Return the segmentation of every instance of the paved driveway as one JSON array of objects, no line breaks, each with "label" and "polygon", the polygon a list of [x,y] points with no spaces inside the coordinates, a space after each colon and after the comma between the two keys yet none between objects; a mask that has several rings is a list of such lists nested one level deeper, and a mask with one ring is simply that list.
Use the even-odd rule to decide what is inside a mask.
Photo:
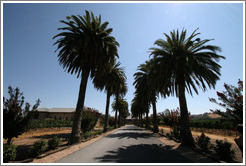
[{"label": "paved driveway", "polygon": [[140,128],[132,125],[126,125],[118,130],[94,143],[56,162],[59,163],[102,163],[106,162],[113,163],[188,163],[192,162],[180,154],[176,151],[171,149],[171,146],[165,145],[151,134]]}]

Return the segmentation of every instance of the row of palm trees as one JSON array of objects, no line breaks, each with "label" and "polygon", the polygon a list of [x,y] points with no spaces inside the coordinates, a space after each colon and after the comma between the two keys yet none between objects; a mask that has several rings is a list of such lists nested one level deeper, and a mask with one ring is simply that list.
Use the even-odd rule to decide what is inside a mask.
[{"label": "row of palm trees", "polygon": [[[60,65],[70,74],[76,74],[78,78],[81,77],[81,80],[79,92],[70,140],[70,144],[78,143],[81,139],[81,122],[83,111],[86,89],[89,76],[93,81],[94,86],[97,90],[104,91],[107,93],[105,116],[104,133],[108,128],[108,119],[109,113],[110,97],[114,94],[116,105],[119,105],[119,100],[124,97],[127,91],[126,76],[123,69],[115,58],[119,58],[118,51],[119,44],[111,34],[113,30],[112,28],[107,28],[109,22],[101,22],[101,16],[97,17],[91,12],[85,11],[86,14],[82,16],[78,15],[78,16],[73,15],[67,18],[67,21],[59,21],[67,26],[57,29],[63,31],[52,38],[58,38],[54,45],[57,45],[57,51],[59,50],[58,56]],[[119,111],[119,107],[114,107],[116,116]],[[115,120],[115,128],[117,123],[117,117]]]},{"label": "row of palm trees", "polygon": [[[156,47],[150,48],[150,55],[151,59],[138,66],[138,70],[134,75],[135,80],[133,84],[136,87],[134,100],[132,100],[131,111],[134,116],[141,118],[143,114],[146,114],[146,119],[148,119],[149,108],[152,104],[153,112],[153,131],[158,133],[158,128],[156,112],[156,98],[160,95],[165,98],[171,95],[179,98],[179,105],[181,112],[181,119],[180,123],[181,127],[181,141],[182,145],[191,146],[195,145],[189,126],[189,118],[185,91],[192,95],[193,90],[198,95],[198,87],[205,91],[207,90],[207,86],[210,88],[215,88],[216,81],[219,80],[221,66],[217,63],[221,58],[224,59],[226,58],[216,53],[222,50],[217,46],[206,44],[213,39],[206,39],[202,40],[197,37],[200,33],[197,33],[197,29],[188,37],[186,37],[186,30],[184,30],[180,33],[174,30],[170,32],[170,36],[164,33],[165,39],[157,39],[154,44],[158,46]],[[148,128],[148,120],[146,120],[147,124],[146,125]]]}]

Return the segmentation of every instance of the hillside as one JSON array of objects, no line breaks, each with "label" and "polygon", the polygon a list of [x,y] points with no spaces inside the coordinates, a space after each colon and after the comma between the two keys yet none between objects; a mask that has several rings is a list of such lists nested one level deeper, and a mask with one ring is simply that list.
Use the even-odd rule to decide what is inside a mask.
[{"label": "hillside", "polygon": [[221,116],[217,114],[213,113],[205,113],[203,114],[199,114],[191,115],[192,117],[191,121],[192,120],[211,120],[221,118]]}]

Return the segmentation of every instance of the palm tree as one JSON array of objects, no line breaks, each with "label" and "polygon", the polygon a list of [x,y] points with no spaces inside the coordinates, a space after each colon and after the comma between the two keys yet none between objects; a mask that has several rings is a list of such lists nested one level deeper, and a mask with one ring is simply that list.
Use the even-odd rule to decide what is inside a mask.
[{"label": "palm tree", "polygon": [[67,18],[67,22],[63,20],[59,22],[66,24],[66,27],[57,29],[64,31],[53,37],[53,39],[58,38],[54,45],[58,45],[56,51],[59,50],[58,56],[60,65],[69,73],[76,74],[78,78],[81,76],[81,80],[79,94],[75,112],[72,131],[70,139],[70,143],[72,144],[80,142],[81,134],[81,122],[87,83],[89,75],[94,73],[94,71],[116,57],[118,57],[117,48],[119,45],[115,38],[110,35],[113,29],[111,28],[107,28],[108,22],[101,23],[101,16],[95,18],[92,12],[84,11],[87,13],[83,16],[77,16],[73,15]]},{"label": "palm tree", "polygon": [[166,40],[160,39],[156,40],[154,44],[159,47],[150,48],[151,52],[151,55],[153,55],[155,63],[154,67],[157,72],[158,80],[161,86],[160,91],[163,96],[176,94],[179,99],[180,108],[181,112],[181,139],[182,145],[194,146],[194,140],[190,131],[189,126],[188,112],[186,99],[185,94],[186,89],[192,96],[192,89],[198,94],[197,86],[206,92],[207,86],[210,88],[215,88],[216,81],[219,80],[221,66],[217,63],[222,57],[224,60],[224,57],[217,54],[217,51],[222,51],[219,47],[211,45],[205,45],[212,39],[206,39],[202,40],[199,38],[194,38],[201,33],[196,33],[197,29],[186,39],[186,30],[182,30],[180,35],[178,29],[176,33],[174,29],[171,33],[170,31],[170,36],[164,33]]},{"label": "palm tree", "polygon": [[155,133],[159,131],[158,126],[157,116],[156,103],[158,92],[156,88],[156,83],[154,78],[156,77],[155,70],[153,70],[153,66],[154,62],[151,58],[151,60],[147,61],[143,64],[141,64],[138,68],[139,71],[134,74],[135,80],[133,84],[137,90],[138,94],[139,92],[143,92],[145,93],[140,96],[147,98],[147,100],[141,99],[140,100],[145,103],[140,103],[145,106],[145,110],[147,110],[149,106],[149,103],[151,103],[153,108],[153,112],[154,126],[153,130]]},{"label": "palm tree", "polygon": [[116,104],[116,101],[114,106],[113,104],[114,108],[112,109],[115,109],[116,106],[116,108],[119,112],[119,126],[120,128],[121,124],[125,125],[125,120],[128,115],[129,115],[128,104],[128,103],[125,98],[121,95],[118,99],[118,104]]},{"label": "palm tree", "polygon": [[118,115],[117,114],[120,107],[119,106],[119,98],[123,98],[125,95],[127,91],[126,79],[124,78],[126,78],[123,74],[121,78],[120,76],[118,82],[117,80],[118,84],[118,88],[116,89],[115,100],[112,104],[112,107],[115,112],[115,121],[114,128],[117,128],[117,119]]},{"label": "palm tree", "polygon": [[[128,88],[127,90],[126,78],[125,73],[121,73],[123,74],[120,74],[118,79],[117,79],[115,83],[117,84],[116,86],[118,87],[115,92],[115,105],[118,106],[119,104],[119,99],[124,97],[126,95]],[[119,107],[115,107],[115,121],[114,128],[117,128],[117,115]]]},{"label": "palm tree", "polygon": [[119,85],[123,82],[124,82],[126,78],[123,68],[119,67],[120,65],[119,61],[117,64],[115,61],[112,61],[112,63],[109,63],[106,67],[105,65],[104,70],[99,68],[99,69],[95,71],[95,75],[93,81],[95,87],[96,89],[101,91],[104,90],[107,94],[106,104],[105,115],[105,119],[104,130],[102,131],[106,132],[107,131],[108,123],[108,117],[109,111],[110,99],[111,95],[120,93],[119,92]]}]

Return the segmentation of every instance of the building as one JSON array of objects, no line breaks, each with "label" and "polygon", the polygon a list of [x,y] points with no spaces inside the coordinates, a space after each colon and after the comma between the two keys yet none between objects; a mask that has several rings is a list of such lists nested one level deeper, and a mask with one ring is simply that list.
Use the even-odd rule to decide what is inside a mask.
[{"label": "building", "polygon": [[134,117],[133,119],[131,115],[127,117],[126,116],[125,123],[126,124],[135,124],[136,120]]},{"label": "building", "polygon": [[35,115],[35,119],[39,119],[42,120],[47,118],[51,118],[57,120],[72,120],[75,112],[75,108],[49,108],[51,109],[45,108],[40,108],[37,110],[37,114]]}]

